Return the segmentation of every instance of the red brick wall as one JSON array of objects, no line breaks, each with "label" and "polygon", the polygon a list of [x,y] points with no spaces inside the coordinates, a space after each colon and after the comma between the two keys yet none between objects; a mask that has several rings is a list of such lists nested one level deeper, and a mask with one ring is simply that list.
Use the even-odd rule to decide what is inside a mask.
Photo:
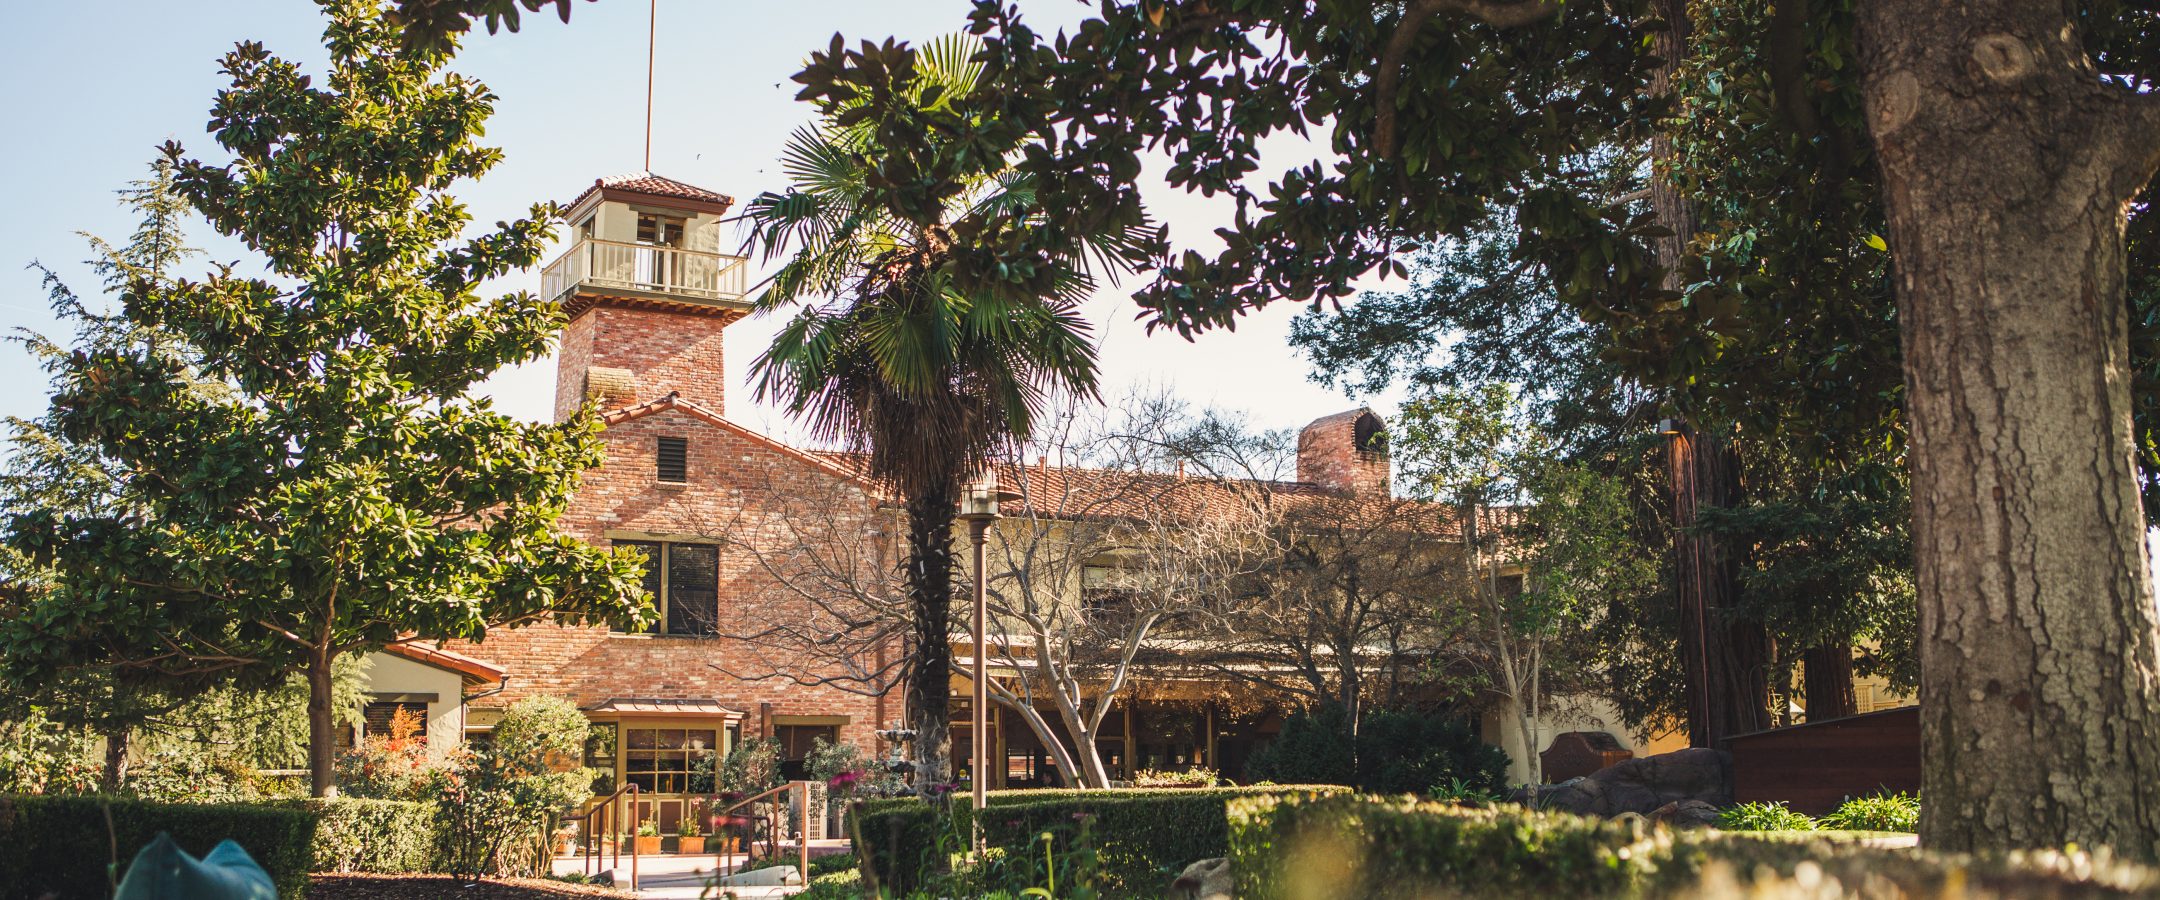
[{"label": "red brick wall", "polygon": [[717,413],[725,413],[724,329],[735,316],[703,316],[601,305],[582,314],[565,327],[558,358],[557,419],[563,418],[585,401],[585,370],[592,366],[623,368],[636,373],[636,401],[654,400],[671,392]]},{"label": "red brick wall", "polygon": [[[747,680],[712,668],[715,662],[734,672],[769,671],[741,639],[775,621],[795,621],[811,614],[809,602],[787,593],[751,552],[726,545],[728,540],[760,542],[758,547],[784,546],[801,497],[819,498],[818,514],[859,534],[876,532],[880,512],[851,481],[739,429],[718,426],[684,412],[664,411],[610,427],[604,435],[609,455],[603,467],[588,473],[561,526],[579,538],[604,546],[624,532],[721,543],[720,638],[631,635],[548,624],[494,632],[483,643],[455,649],[506,668],[507,689],[474,702],[476,709],[499,708],[524,696],[552,693],[591,708],[613,698],[713,699],[744,714],[744,734],[758,734],[763,703],[772,715],[848,716],[840,737],[871,751],[877,746],[870,732],[900,715],[897,690],[881,709],[876,699],[834,688],[799,685],[788,679]],[[603,307],[580,316],[564,330],[558,379],[558,415],[582,402],[585,366],[627,367],[637,374],[639,402],[673,392],[716,412],[724,396],[720,319]],[[658,484],[653,456],[660,436],[687,438],[689,449],[688,484]]]}]

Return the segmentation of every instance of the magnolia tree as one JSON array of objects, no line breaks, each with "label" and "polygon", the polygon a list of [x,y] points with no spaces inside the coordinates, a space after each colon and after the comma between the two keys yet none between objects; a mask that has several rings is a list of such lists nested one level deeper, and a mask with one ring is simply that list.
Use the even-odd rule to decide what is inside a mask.
[{"label": "magnolia tree", "polygon": [[123,510],[30,509],[9,519],[9,544],[54,574],[49,598],[12,623],[53,643],[115,656],[113,666],[168,672],[225,669],[301,673],[309,683],[310,766],[315,794],[332,792],[336,710],[333,673],[340,658],[405,640],[479,639],[488,628],[540,620],[633,622],[647,615],[634,559],[578,543],[553,527],[584,471],[602,461],[596,418],[584,414],[559,424],[528,424],[499,413],[472,388],[499,368],[544,356],[562,317],[558,307],[524,292],[483,298],[480,284],[537,262],[550,234],[551,206],[467,239],[469,216],[453,190],[496,165],[501,153],[475,143],[495,99],[484,86],[444,70],[449,50],[409,51],[371,0],[323,0],[330,71],[319,81],[255,43],[241,43],[220,62],[232,85],[219,94],[210,122],[222,158],[194,160],[169,144],[176,192],[217,231],[250,248],[267,274],[248,278],[225,266],[201,281],[131,279],[122,299],[129,324],[173,334],[193,350],[194,366],[178,365],[152,347],[112,346],[55,358],[54,431],[129,470],[136,503]]}]

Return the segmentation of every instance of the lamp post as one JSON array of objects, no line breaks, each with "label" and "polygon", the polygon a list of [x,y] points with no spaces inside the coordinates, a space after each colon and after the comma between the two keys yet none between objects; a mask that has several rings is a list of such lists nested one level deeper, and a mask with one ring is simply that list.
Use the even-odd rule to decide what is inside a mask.
[{"label": "lamp post", "polygon": [[986,806],[987,766],[986,606],[986,534],[991,523],[1000,516],[1000,503],[1020,500],[1020,495],[1000,488],[994,467],[990,467],[966,487],[962,497],[959,517],[969,524],[973,550],[973,582],[971,774],[973,808],[979,812]]}]

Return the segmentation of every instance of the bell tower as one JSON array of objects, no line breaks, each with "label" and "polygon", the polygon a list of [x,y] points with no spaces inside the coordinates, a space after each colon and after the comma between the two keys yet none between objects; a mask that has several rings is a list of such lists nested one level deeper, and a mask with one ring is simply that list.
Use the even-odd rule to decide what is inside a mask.
[{"label": "bell tower", "polygon": [[612,408],[674,393],[716,413],[725,412],[724,327],[748,313],[746,259],[720,252],[722,219],[734,201],[730,197],[647,172],[598,179],[568,205],[571,245],[542,271],[542,294],[563,304],[567,318],[560,345],[555,413],[560,421],[590,399]]}]

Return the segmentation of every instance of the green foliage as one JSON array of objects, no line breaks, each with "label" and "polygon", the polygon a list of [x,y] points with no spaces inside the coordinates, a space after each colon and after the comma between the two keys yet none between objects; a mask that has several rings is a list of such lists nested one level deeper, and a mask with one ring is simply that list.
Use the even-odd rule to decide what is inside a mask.
[{"label": "green foliage", "polygon": [[1279,734],[1249,757],[1244,775],[1249,780],[1281,783],[1352,785],[1356,783],[1356,748],[1348,712],[1338,705],[1324,704],[1314,709],[1297,712],[1286,718]]},{"label": "green foliage", "polygon": [[[323,0],[330,73],[320,80],[255,43],[243,43],[221,60],[231,84],[212,108],[210,128],[229,162],[202,163],[169,145],[176,191],[221,234],[249,246],[267,274],[253,279],[222,268],[201,281],[130,281],[124,309],[130,325],[173,333],[194,353],[189,367],[149,348],[115,347],[53,359],[55,429],[127,469],[145,515],[37,509],[10,518],[6,543],[55,573],[50,601],[8,623],[50,644],[127,655],[126,663],[172,673],[242,669],[310,672],[316,709],[329,709],[333,661],[407,637],[479,639],[488,628],[550,617],[569,624],[647,618],[635,560],[578,541],[553,527],[583,472],[602,461],[595,418],[581,414],[561,423],[526,423],[498,412],[473,388],[498,369],[545,355],[562,317],[558,306],[524,292],[482,298],[480,284],[537,263],[551,234],[552,207],[468,238],[457,186],[492,169],[501,153],[476,144],[495,97],[482,85],[444,70],[448,51],[401,52],[400,34],[372,0]],[[329,788],[330,721],[312,728],[320,791]]]},{"label": "green foliage", "polygon": [[427,792],[436,799],[438,856],[446,872],[462,875],[501,874],[531,875],[546,871],[551,856],[546,835],[557,815],[590,797],[593,772],[576,765],[588,736],[588,722],[568,700],[537,694],[511,703],[497,724],[493,742],[488,748],[462,752],[447,769],[434,769]]},{"label": "green foliage", "polygon": [[1919,797],[1908,793],[1896,792],[1850,799],[1819,820],[1820,827],[1845,830],[1904,832],[1917,832],[1921,809]]},{"label": "green foliage", "polygon": [[1325,705],[1287,717],[1278,736],[1250,757],[1245,775],[1250,780],[1292,784],[1340,784],[1375,793],[1424,793],[1439,785],[1460,782],[1467,790],[1494,792],[1504,789],[1508,760],[1504,752],[1484,742],[1469,724],[1452,718],[1409,711],[1380,710],[1368,714],[1352,739],[1352,725],[1339,706]]},{"label": "green foliage", "polygon": [[1710,831],[1674,832],[1630,822],[1509,808],[1478,809],[1371,796],[1302,797],[1248,796],[1228,805],[1229,855],[1241,898],[1320,900],[1367,898],[1564,896],[1569,897],[1778,896],[1854,897],[1907,896],[1971,897],[2022,896],[2133,897],[2160,887],[2160,871],[2116,863],[2107,858],[2045,851],[1979,860],[1822,842],[1768,841]]},{"label": "green foliage", "polygon": [[780,769],[781,747],[776,738],[749,738],[739,742],[718,764],[717,789],[724,792],[733,792],[748,796],[779,786],[783,781]]},{"label": "green foliage", "polygon": [[1424,793],[1441,784],[1461,784],[1473,789],[1496,793],[1504,788],[1509,760],[1505,752],[1481,739],[1474,723],[1462,719],[1404,711],[1380,711],[1367,715],[1358,733],[1357,789],[1374,793]]},{"label": "green foliage", "polygon": [[65,726],[46,717],[41,710],[33,709],[19,718],[0,719],[0,794],[61,795],[87,793],[97,788],[100,768],[89,759],[96,746],[96,737],[83,728]]},{"label": "green foliage", "polygon": [[850,742],[829,742],[817,736],[805,761],[807,777],[825,784],[831,798],[837,802],[859,798],[891,796],[907,792],[907,786],[902,778],[864,753],[860,747]]},{"label": "green foliage", "polygon": [[8,896],[109,897],[118,870],[160,832],[169,833],[182,849],[199,856],[227,838],[236,841],[272,876],[281,897],[304,897],[314,854],[315,815],[303,810],[240,805],[170,805],[109,798],[0,796],[0,883],[7,886]]},{"label": "green foliage", "polygon": [[1720,811],[1717,827],[1737,831],[1810,831],[1819,828],[1815,820],[1801,813],[1788,809],[1782,801],[1741,803]]},{"label": "green foliage", "polygon": [[981,824],[996,861],[943,875],[950,856],[966,848],[972,820],[971,798],[959,795],[940,805],[916,800],[890,801],[864,805],[857,818],[858,849],[881,889],[900,897],[944,878],[961,879],[966,889],[942,891],[970,895],[1048,887],[1053,873],[1065,891],[1087,891],[1110,896],[1156,895],[1168,878],[1193,861],[1225,854],[1224,807],[1233,798],[1287,793],[1305,795],[1342,792],[1343,788],[1328,786],[1271,786],[1192,789],[1032,790],[991,792]]},{"label": "green foliage", "polygon": [[328,800],[310,799],[286,801],[275,805],[306,811],[316,815],[311,872],[418,873],[437,871],[436,852],[437,833],[436,811],[429,803],[340,797]]},{"label": "green foliage", "polygon": [[1133,773],[1132,786],[1138,788],[1161,788],[1184,787],[1206,788],[1216,786],[1222,779],[1213,769],[1195,768],[1183,771],[1163,771],[1143,769]]}]

